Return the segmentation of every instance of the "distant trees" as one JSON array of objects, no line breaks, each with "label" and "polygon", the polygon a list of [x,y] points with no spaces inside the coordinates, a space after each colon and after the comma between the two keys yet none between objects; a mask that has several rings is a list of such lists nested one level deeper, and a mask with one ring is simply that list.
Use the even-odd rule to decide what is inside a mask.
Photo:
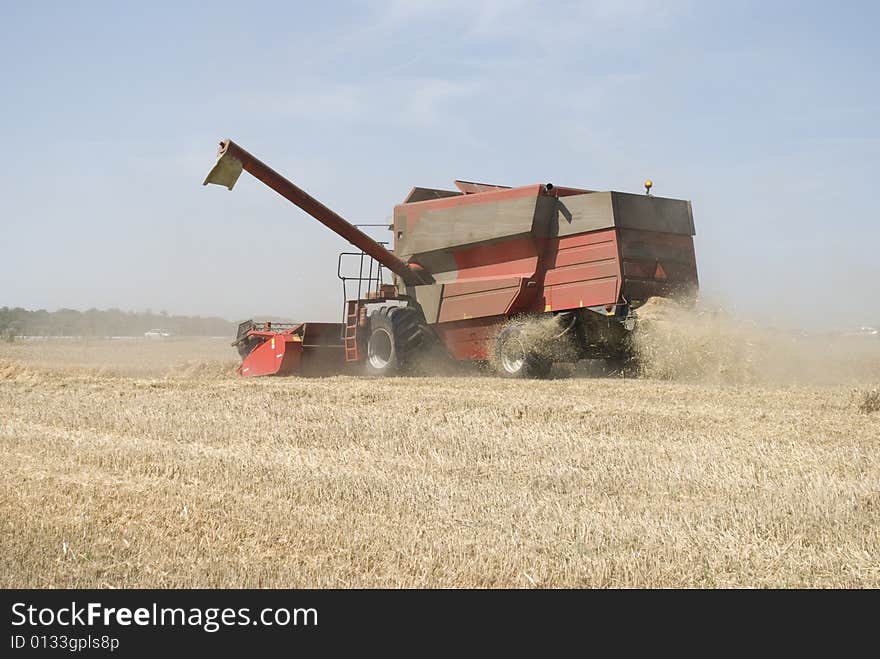
[{"label": "distant trees", "polygon": [[150,310],[142,312],[128,312],[117,309],[101,310],[92,308],[84,312],[72,309],[60,309],[52,313],[42,309],[33,311],[21,308],[0,307],[0,337],[8,339],[17,335],[46,336],[83,336],[90,337],[113,336],[138,336],[151,329],[158,328],[165,329],[176,335],[203,336],[230,336],[235,333],[237,325],[219,317],[181,316],[168,315],[165,311],[155,314]]}]

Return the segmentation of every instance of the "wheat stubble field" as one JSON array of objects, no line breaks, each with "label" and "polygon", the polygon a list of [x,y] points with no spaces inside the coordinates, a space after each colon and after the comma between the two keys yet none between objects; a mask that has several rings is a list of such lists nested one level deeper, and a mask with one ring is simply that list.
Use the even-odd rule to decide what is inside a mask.
[{"label": "wheat stubble field", "polygon": [[0,347],[0,444],[3,454],[0,484],[0,584],[4,587],[686,587],[880,587],[880,413],[867,404],[870,387],[880,381],[880,362],[860,354],[852,381],[802,383],[719,376],[750,360],[743,353],[705,370],[713,377],[571,378],[522,383],[478,376],[371,379],[348,377],[239,380],[231,374],[235,354],[223,340],[13,344]]}]

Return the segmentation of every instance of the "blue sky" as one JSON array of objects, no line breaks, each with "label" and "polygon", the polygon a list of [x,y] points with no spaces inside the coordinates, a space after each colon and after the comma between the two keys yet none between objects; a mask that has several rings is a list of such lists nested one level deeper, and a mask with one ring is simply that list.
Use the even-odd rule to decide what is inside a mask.
[{"label": "blue sky", "polygon": [[819,328],[880,324],[880,226],[876,203],[880,141],[878,3],[728,2],[603,2],[103,3],[0,2],[0,134],[6,152],[0,186],[0,306],[147,309],[241,318],[258,313],[337,321],[342,304],[335,257],[347,244],[254,180],[245,176],[233,192],[200,186],[221,138],[231,137],[352,221],[385,221],[413,185],[448,187],[455,177],[516,185],[540,182],[638,192],[645,177],[655,180],[655,194],[693,200],[698,264],[705,298],[763,322]]}]

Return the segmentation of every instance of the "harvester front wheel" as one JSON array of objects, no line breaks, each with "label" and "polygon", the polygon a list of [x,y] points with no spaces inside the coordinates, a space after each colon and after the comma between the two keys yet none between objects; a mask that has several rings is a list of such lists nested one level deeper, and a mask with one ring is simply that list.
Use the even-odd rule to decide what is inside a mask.
[{"label": "harvester front wheel", "polygon": [[546,357],[537,353],[523,326],[515,323],[504,328],[499,334],[496,340],[495,351],[496,368],[501,375],[508,378],[544,378],[548,377],[552,368],[552,361]]},{"label": "harvester front wheel", "polygon": [[424,338],[421,315],[417,309],[406,307],[382,307],[370,316],[370,331],[367,343],[365,366],[368,375],[381,376],[389,376],[399,373],[405,369],[414,352],[419,348]]}]

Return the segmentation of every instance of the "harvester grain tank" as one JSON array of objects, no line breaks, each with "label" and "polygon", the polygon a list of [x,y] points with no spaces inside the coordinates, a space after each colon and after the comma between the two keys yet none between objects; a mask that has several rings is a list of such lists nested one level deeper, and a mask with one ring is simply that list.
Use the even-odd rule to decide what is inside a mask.
[{"label": "harvester grain tank", "polygon": [[[239,371],[242,376],[339,371],[355,368],[374,376],[400,373],[423,352],[439,348],[451,359],[487,361],[506,377],[546,377],[554,361],[593,358],[618,359],[625,357],[638,306],[654,295],[694,299],[698,283],[693,241],[694,227],[690,201],[653,196],[540,184],[512,187],[455,180],[456,191],[416,187],[394,208],[393,251],[385,247],[228,139],[221,143],[216,164],[204,181],[232,188],[245,170],[354,245],[362,267],[354,277],[339,277],[358,288],[344,299],[344,323],[301,323],[293,325],[243,322],[234,343],[243,358]],[[394,281],[386,283],[383,268],[391,272]],[[537,326],[553,328],[548,332],[534,330]]]}]

